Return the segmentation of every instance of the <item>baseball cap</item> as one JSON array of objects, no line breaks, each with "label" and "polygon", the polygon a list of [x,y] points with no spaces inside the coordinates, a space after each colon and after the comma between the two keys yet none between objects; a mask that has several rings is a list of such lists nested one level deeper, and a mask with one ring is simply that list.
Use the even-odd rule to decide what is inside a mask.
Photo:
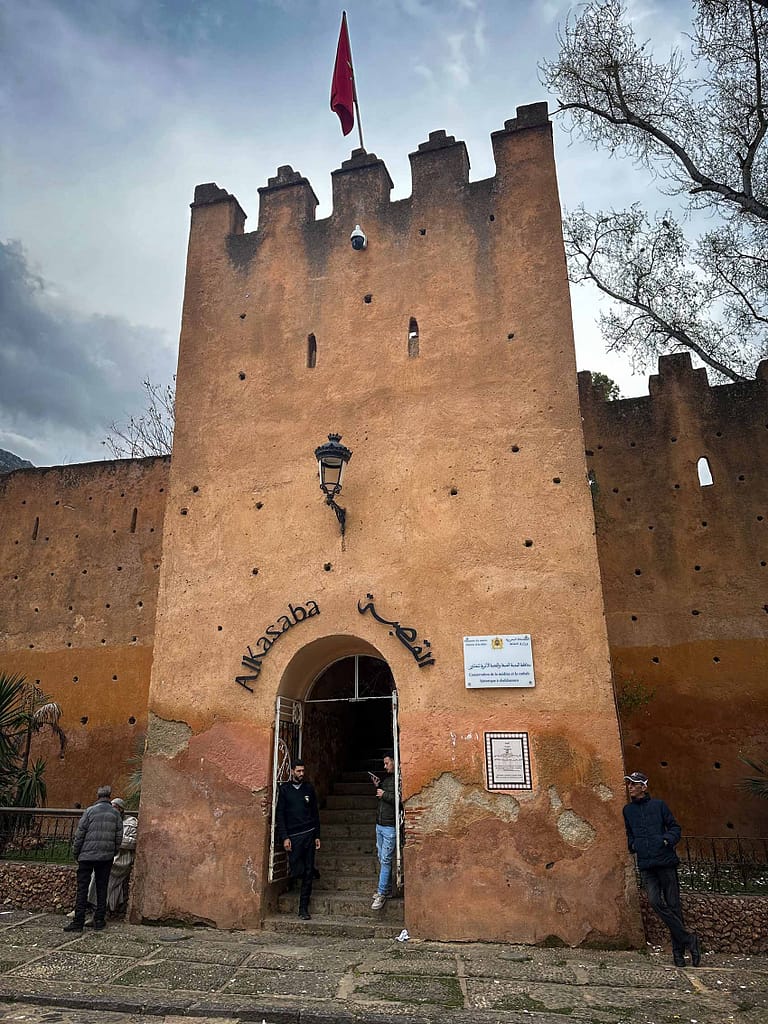
[{"label": "baseball cap", "polygon": [[646,785],[648,784],[648,777],[644,772],[636,771],[628,775],[624,776],[625,781],[632,783],[638,783]]}]

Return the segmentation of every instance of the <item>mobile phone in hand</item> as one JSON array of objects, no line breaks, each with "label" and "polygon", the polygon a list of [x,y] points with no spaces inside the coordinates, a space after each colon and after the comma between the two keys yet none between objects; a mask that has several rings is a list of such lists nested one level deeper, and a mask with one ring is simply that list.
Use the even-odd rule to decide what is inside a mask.
[{"label": "mobile phone in hand", "polygon": [[380,778],[373,773],[369,771],[367,773],[373,784],[378,787],[380,782]]}]

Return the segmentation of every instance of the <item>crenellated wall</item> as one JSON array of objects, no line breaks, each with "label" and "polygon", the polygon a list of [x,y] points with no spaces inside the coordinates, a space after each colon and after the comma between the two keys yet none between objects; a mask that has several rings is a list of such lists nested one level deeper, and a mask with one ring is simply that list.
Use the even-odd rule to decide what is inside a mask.
[{"label": "crenellated wall", "polygon": [[[743,791],[739,783],[751,772],[739,759],[740,753],[760,761],[768,752],[768,360],[760,364],[756,380],[710,387],[705,369],[693,369],[688,353],[661,357],[657,375],[650,377],[648,397],[607,402],[593,389],[589,373],[578,374],[588,462],[592,476],[598,546],[614,675],[619,690],[626,685],[652,699],[624,717],[623,742],[627,768],[647,771],[653,791],[669,801],[688,835],[768,835],[768,805]],[[700,482],[698,460],[706,459],[713,483]]]},{"label": "crenellated wall", "polygon": [[153,648],[155,612],[162,544],[162,525],[169,458],[151,458],[21,470],[0,477],[0,579],[2,583],[2,619],[0,623],[0,671],[22,673],[62,706],[62,725],[68,740],[64,757],[60,759],[58,744],[41,736],[34,738],[31,754],[47,758],[48,807],[88,806],[100,784],[111,783],[116,793],[124,791],[130,768],[125,761],[134,754],[138,735],[146,731],[148,687]]}]

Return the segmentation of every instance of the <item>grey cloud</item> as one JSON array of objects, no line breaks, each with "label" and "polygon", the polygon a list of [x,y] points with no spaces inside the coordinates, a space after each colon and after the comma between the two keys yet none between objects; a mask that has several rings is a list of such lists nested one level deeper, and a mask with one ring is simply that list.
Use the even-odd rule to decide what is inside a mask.
[{"label": "grey cloud", "polygon": [[136,325],[123,318],[81,313],[69,307],[29,265],[20,242],[0,243],[0,307],[3,311],[0,327],[0,436],[27,439],[26,451],[16,452],[38,461],[59,462],[65,458],[90,459],[104,457],[100,442],[111,422],[142,410],[141,379],[148,375],[160,384],[172,375],[175,355],[164,331]]}]

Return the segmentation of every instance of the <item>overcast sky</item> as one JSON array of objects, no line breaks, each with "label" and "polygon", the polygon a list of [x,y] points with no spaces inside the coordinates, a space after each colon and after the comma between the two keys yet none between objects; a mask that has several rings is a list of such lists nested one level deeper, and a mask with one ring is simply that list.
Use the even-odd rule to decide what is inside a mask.
[{"label": "overcast sky", "polygon": [[[342,7],[331,0],[0,0],[3,22],[0,195],[0,446],[40,466],[105,458],[102,440],[111,422],[143,410],[142,377],[163,385],[175,371],[190,202],[197,183],[213,181],[236,195],[249,217],[246,230],[257,226],[257,188],[284,163],[308,176],[320,200],[319,218],[330,213],[330,172],[348,157],[356,136],[343,137],[327,100]],[[395,184],[393,199],[410,194],[408,154],[438,128],[467,142],[474,180],[494,174],[489,136],[521,105],[549,98],[538,80],[537,63],[557,52],[557,26],[565,20],[570,4],[545,0],[348,0],[347,9],[367,149],[384,158]],[[646,174],[633,172],[631,165],[574,142],[556,124],[556,153],[563,206],[618,207],[656,196]],[[625,359],[606,356],[595,323],[596,297],[586,289],[573,290],[578,368],[599,369],[618,380],[625,395],[644,393],[646,375],[632,377]],[[679,40],[691,21],[686,0],[630,0],[630,10],[642,36],[652,36],[660,53]]]}]

